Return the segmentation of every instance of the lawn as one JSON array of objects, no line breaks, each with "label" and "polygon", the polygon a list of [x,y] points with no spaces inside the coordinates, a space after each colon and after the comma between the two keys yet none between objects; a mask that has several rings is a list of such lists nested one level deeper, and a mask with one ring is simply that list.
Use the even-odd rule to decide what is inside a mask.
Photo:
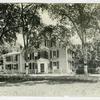
[{"label": "lawn", "polygon": [[81,82],[65,81],[53,81],[47,80],[43,80],[41,81],[27,81],[14,83],[8,82],[0,82],[0,96],[66,96],[64,95],[71,96],[100,96],[100,82]]}]

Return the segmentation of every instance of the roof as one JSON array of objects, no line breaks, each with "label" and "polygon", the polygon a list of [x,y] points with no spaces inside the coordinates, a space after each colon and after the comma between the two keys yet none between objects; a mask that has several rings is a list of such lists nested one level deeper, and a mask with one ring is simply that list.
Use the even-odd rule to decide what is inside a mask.
[{"label": "roof", "polygon": [[22,52],[11,52],[9,53],[1,55],[3,56],[7,56],[19,54]]}]

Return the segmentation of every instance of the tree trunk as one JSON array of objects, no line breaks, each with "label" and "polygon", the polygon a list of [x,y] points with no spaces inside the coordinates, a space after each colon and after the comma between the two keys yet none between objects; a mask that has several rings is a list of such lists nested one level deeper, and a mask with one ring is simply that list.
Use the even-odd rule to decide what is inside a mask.
[{"label": "tree trunk", "polygon": [[28,60],[28,54],[27,47],[28,49],[27,45],[27,41],[26,43],[25,38],[26,40],[24,30],[24,24],[23,13],[24,7],[23,9],[23,4],[21,4],[21,15],[22,27],[22,32],[24,43],[24,49],[25,53],[24,51],[24,56],[26,63],[26,74],[28,74],[28,67],[29,69]]},{"label": "tree trunk", "polygon": [[83,63],[84,67],[83,65],[84,69],[84,74],[87,75],[88,74],[88,70],[87,59],[87,52],[86,45],[84,45],[83,52]]},{"label": "tree trunk", "polygon": [[82,34],[83,41],[82,41],[82,50],[83,50],[83,67],[84,67],[84,73],[86,75],[88,74],[88,65],[87,65],[87,47],[86,47],[86,34],[85,31],[81,33],[85,33],[85,34]]}]

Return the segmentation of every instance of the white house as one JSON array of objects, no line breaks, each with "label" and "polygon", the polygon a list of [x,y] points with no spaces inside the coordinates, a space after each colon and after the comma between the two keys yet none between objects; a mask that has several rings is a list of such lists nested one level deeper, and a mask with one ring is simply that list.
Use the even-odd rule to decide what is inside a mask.
[{"label": "white house", "polygon": [[[28,60],[27,64],[26,61],[24,59],[24,55],[23,51],[19,52],[13,52],[2,55],[3,59],[3,69],[5,73],[26,73],[26,70],[28,70],[28,73],[31,74],[43,74],[47,73],[45,74],[51,73],[51,74],[55,73],[62,74],[68,74],[72,73],[72,70],[74,66],[73,65],[73,57],[72,59],[73,53],[67,46],[64,49],[58,42],[57,46],[51,45],[50,42],[46,41],[44,43],[43,41],[41,45],[40,45],[39,49],[35,50],[35,49],[31,52],[28,53]],[[28,67],[25,66],[28,64]]]}]

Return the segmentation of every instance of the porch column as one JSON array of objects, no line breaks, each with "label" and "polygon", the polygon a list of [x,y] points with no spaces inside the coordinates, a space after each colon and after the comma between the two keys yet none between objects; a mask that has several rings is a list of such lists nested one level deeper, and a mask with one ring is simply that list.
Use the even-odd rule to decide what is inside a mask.
[{"label": "porch column", "polygon": [[39,74],[41,72],[40,67],[40,63],[37,63],[37,68]]},{"label": "porch column", "polygon": [[19,73],[20,73],[24,72],[24,68],[22,68],[26,66],[23,66],[23,61],[22,54],[19,54],[18,56],[18,60],[19,62],[18,67]]}]

